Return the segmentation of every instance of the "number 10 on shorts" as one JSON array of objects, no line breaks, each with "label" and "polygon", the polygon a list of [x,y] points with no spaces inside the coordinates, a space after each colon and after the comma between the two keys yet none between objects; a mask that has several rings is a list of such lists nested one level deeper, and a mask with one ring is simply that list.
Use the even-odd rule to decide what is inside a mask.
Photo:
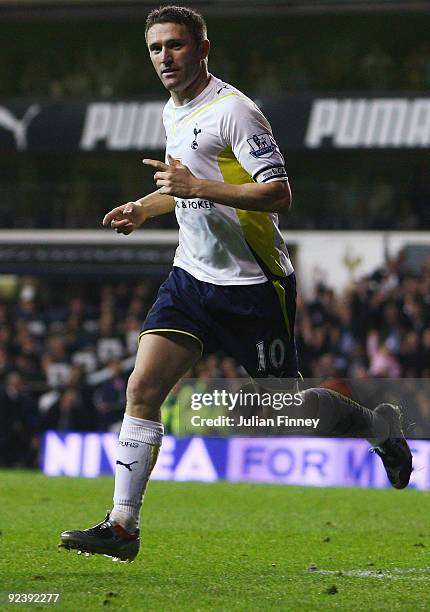
[{"label": "number 10 on shorts", "polygon": [[267,353],[264,341],[258,342],[256,345],[258,361],[258,372],[266,372],[267,364],[266,354],[268,354],[269,362],[275,369],[279,369],[283,366],[285,358],[285,345],[281,338],[276,338],[270,342]]}]

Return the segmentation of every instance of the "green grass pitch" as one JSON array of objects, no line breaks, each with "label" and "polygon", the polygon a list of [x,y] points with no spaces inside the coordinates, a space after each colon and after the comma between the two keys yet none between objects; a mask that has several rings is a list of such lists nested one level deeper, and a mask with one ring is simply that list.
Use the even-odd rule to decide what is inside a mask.
[{"label": "green grass pitch", "polygon": [[183,610],[204,611],[257,610],[428,610],[430,594],[430,496],[426,493],[414,491],[303,488],[272,485],[180,483],[155,481],[150,484],[142,516],[142,549],[134,564],[116,563],[106,557],[77,555],[74,551],[57,550],[58,534],[65,529],[88,527],[102,519],[104,511],[109,508],[112,489],[112,479],[47,478],[38,473],[1,471],[1,524],[0,547],[2,608],[38,609],[37,605],[5,606],[5,592],[61,592],[61,603],[44,607],[76,611],[106,609],[162,611]]}]

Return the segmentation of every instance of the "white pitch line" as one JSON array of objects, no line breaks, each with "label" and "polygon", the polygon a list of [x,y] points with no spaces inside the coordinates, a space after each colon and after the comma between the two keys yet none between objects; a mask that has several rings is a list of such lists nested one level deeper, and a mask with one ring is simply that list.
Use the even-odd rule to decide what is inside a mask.
[{"label": "white pitch line", "polygon": [[[333,570],[313,569],[309,570],[310,573],[343,577],[367,578],[386,579],[401,579],[408,576],[408,579],[419,580],[427,579],[430,575],[430,567],[425,567],[423,568],[394,568],[390,570],[372,570],[368,569],[344,570]],[[413,576],[415,573],[416,577]]]}]

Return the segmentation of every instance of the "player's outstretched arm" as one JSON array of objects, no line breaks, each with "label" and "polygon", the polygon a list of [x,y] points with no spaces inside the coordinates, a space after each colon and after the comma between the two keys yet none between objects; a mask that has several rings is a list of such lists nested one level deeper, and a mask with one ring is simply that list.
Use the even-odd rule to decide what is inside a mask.
[{"label": "player's outstretched arm", "polygon": [[156,160],[144,159],[143,164],[151,166],[157,170],[154,176],[154,180],[162,193],[186,199],[194,198],[210,200],[225,205],[244,210],[284,213],[289,210],[291,203],[291,191],[288,181],[275,181],[267,183],[248,183],[236,185],[218,181],[200,179],[194,176],[186,166],[168,156],[169,164]]},{"label": "player's outstretched arm", "polygon": [[149,218],[165,214],[174,210],[175,204],[174,198],[170,195],[163,193],[158,190],[135,201],[130,202],[114,208],[106,214],[103,220],[103,225],[106,226],[110,225],[117,232],[127,235],[142,225]]}]

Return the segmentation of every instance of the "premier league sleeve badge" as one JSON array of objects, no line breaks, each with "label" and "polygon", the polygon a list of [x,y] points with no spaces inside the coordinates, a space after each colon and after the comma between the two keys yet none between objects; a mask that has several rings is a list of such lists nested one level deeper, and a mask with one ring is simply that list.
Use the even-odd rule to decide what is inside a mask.
[{"label": "premier league sleeve badge", "polygon": [[261,133],[263,134],[254,135],[247,140],[251,147],[250,153],[253,157],[258,158],[269,158],[274,152],[277,148],[276,143],[271,134],[267,133]]}]

